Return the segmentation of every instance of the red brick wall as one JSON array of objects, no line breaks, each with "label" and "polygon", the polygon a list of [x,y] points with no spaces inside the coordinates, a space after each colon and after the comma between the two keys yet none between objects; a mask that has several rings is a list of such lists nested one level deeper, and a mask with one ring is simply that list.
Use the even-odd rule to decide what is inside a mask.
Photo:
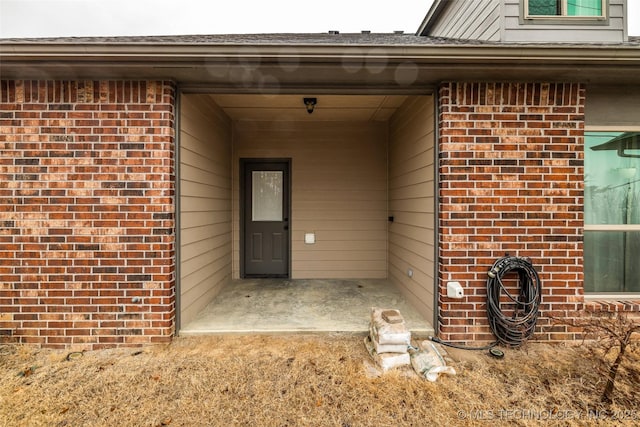
[{"label": "red brick wall", "polygon": [[[530,257],[541,278],[543,291],[540,318],[537,329],[537,338],[547,340],[573,339],[577,332],[564,326],[552,325],[551,317],[561,317],[583,309],[582,231],[583,227],[583,148],[585,87],[579,84],[517,83],[444,83],[439,90],[439,167],[440,177],[439,200],[439,327],[441,339],[457,341],[493,341],[486,316],[486,285],[487,273],[494,261],[505,254]],[[465,297],[461,300],[446,298],[446,284],[448,280],[459,281],[465,289]]]},{"label": "red brick wall", "polygon": [[131,345],[168,340],[173,335],[175,312],[174,141],[175,88],[170,82],[154,81],[0,81],[0,338],[50,347],[71,347],[96,348],[119,345]]}]

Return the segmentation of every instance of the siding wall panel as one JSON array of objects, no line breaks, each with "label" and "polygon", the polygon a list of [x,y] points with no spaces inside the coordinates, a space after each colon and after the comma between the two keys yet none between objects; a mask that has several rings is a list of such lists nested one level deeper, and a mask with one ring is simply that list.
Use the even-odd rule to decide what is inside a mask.
[{"label": "siding wall panel", "polygon": [[[600,126],[637,127],[640,123],[640,86],[588,86],[585,109],[585,124],[588,126]],[[611,101],[615,98],[615,102]]]},{"label": "siding wall panel", "polygon": [[523,20],[523,0],[453,0],[448,2],[438,19],[429,30],[428,34],[432,36],[461,39],[513,42],[624,42],[626,37],[624,11],[624,0],[609,0],[607,20],[581,23],[560,17],[557,19]]},{"label": "siding wall panel", "polygon": [[504,0],[504,41],[510,42],[623,42],[625,37],[624,26],[624,0],[609,0],[608,21],[600,25],[597,21],[593,24],[572,24],[566,20],[556,23],[548,23],[538,24],[530,23],[522,24],[520,12],[521,6],[521,0]]},{"label": "siding wall panel", "polygon": [[231,121],[208,97],[199,95],[184,95],[181,103],[180,186],[181,231],[180,238],[180,300],[182,325],[187,324],[211,301],[231,276],[231,137]]},{"label": "siding wall panel", "polygon": [[500,27],[500,0],[476,0],[472,1],[462,0],[455,0],[450,2],[448,6],[440,17],[439,22],[435,24],[429,32],[429,35],[433,36],[462,39],[490,40],[495,41],[499,40],[499,32],[495,29]]},{"label": "siding wall panel", "polygon": [[[434,102],[432,96],[410,97],[390,120],[389,129],[389,215],[394,215],[394,222],[389,225],[389,276],[426,319],[434,319],[434,313],[435,207],[434,140]],[[413,277],[409,278],[406,271],[410,268],[413,272]]]},{"label": "siding wall panel", "polygon": [[[292,278],[387,278],[387,130],[385,122],[332,122],[328,123],[300,122],[240,122],[234,122],[234,153],[233,157],[234,177],[234,227],[233,276],[240,277],[239,222],[239,158],[292,158],[292,212],[290,223],[292,246],[291,258]],[[303,244],[305,232],[315,232],[317,242],[313,245]]]}]

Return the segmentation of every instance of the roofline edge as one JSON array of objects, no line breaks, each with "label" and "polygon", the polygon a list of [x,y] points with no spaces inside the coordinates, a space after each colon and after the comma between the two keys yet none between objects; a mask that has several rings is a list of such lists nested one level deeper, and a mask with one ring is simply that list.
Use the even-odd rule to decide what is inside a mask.
[{"label": "roofline edge", "polygon": [[435,0],[426,15],[416,32],[416,36],[427,36],[427,33],[442,13],[448,4],[450,0]]}]

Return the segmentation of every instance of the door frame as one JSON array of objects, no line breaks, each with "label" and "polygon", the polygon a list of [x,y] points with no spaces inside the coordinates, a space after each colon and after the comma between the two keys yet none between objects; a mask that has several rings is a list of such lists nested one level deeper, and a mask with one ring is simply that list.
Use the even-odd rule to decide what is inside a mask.
[{"label": "door frame", "polygon": [[239,177],[239,255],[240,278],[246,278],[245,269],[245,223],[247,212],[245,200],[246,191],[245,172],[246,165],[251,164],[286,163],[288,168],[288,180],[284,183],[288,192],[288,199],[285,212],[283,212],[289,223],[288,235],[287,276],[284,278],[291,278],[292,238],[292,218],[291,214],[292,202],[292,158],[240,158]]}]

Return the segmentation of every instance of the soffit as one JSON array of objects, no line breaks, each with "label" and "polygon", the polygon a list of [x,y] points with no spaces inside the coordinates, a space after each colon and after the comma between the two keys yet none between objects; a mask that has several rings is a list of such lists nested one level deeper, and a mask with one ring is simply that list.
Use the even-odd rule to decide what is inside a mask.
[{"label": "soffit", "polygon": [[[262,94],[213,94],[208,96],[233,120],[240,121],[244,120],[261,121],[387,121],[406,99],[405,95],[344,95],[305,93],[276,95]],[[312,114],[308,113],[303,102],[304,97],[317,97],[317,103]]]}]

